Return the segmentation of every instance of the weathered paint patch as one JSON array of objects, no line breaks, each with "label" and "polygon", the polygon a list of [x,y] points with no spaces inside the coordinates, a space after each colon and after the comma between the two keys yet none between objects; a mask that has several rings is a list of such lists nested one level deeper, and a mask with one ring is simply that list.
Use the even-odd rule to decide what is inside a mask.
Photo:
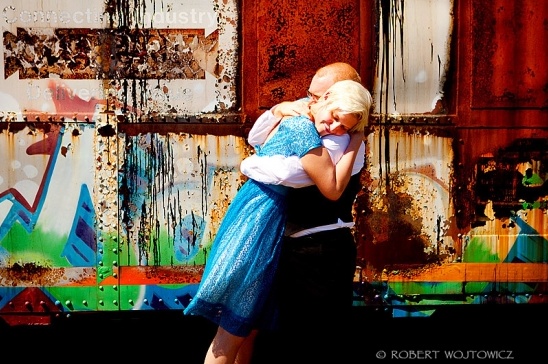
[{"label": "weathered paint patch", "polygon": [[455,239],[451,228],[453,213],[450,195],[453,157],[452,150],[452,139],[411,128],[393,128],[389,130],[381,127],[368,136],[368,179],[364,194],[367,198],[361,197],[356,208],[359,228],[359,256],[379,274],[382,269],[394,265],[413,265],[456,260]]}]

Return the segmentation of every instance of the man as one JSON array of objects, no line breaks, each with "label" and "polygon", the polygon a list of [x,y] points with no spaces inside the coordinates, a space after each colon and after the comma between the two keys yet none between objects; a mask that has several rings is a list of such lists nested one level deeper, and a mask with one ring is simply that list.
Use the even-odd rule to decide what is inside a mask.
[{"label": "man", "polygon": [[[341,198],[336,201],[329,200],[322,195],[316,186],[303,187],[302,181],[295,181],[291,190],[288,196],[287,223],[278,270],[278,281],[275,294],[278,298],[280,330],[278,337],[270,337],[257,343],[256,361],[263,363],[268,360],[280,362],[325,363],[345,362],[351,358],[351,332],[346,331],[350,324],[353,301],[353,281],[357,252],[352,230],[353,222],[353,203],[361,187],[359,172],[364,164],[365,151],[363,147],[353,169],[353,175]],[[308,87],[308,100],[300,100],[278,104],[261,116],[247,138],[252,146],[262,145],[273,126],[285,115],[303,114],[308,112],[308,103],[316,100],[335,82],[349,78],[360,83],[360,77],[354,68],[346,63],[338,62],[319,68]],[[260,162],[256,157],[254,163],[242,164],[242,172],[252,178],[275,184],[287,177],[280,172],[280,161]],[[329,148],[328,143],[341,153],[349,142],[347,135],[324,137],[324,145]],[[264,354],[260,350],[269,344],[276,345]],[[341,157],[332,155],[334,161]],[[292,169],[299,169],[294,163]]]}]

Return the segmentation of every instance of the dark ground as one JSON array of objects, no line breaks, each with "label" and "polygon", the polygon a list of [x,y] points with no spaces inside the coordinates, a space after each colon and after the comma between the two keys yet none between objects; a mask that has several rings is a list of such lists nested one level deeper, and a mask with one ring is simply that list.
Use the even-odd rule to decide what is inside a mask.
[{"label": "dark ground", "polygon": [[[547,331],[548,327],[548,305],[487,306],[480,307],[451,307],[437,311],[429,318],[393,318],[388,314],[362,308],[355,308],[353,320],[349,322],[348,329],[352,331],[352,363],[369,363],[393,361],[456,361],[475,358],[479,362],[498,360],[530,363],[545,362],[548,355]],[[81,314],[55,319],[50,325],[20,326],[9,327],[0,324],[0,363],[42,361],[114,363],[147,363],[200,364],[216,328],[207,321],[198,317],[184,317],[181,312],[167,311],[124,313]],[[273,364],[271,351],[266,344],[276,343],[276,338],[267,336],[257,343],[254,364]],[[338,333],[333,333],[333,345],[338,345]],[[289,357],[283,364],[294,364]],[[453,359],[446,358],[453,354]]]}]

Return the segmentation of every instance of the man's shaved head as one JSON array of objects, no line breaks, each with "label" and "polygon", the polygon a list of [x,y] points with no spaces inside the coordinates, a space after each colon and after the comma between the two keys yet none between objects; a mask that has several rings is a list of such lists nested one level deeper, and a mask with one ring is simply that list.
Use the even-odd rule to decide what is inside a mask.
[{"label": "man's shaved head", "polygon": [[342,62],[335,62],[322,67],[317,70],[311,82],[308,91],[308,96],[315,100],[325,93],[325,91],[335,83],[344,80],[352,80],[361,83],[361,79],[357,71],[350,64]]}]

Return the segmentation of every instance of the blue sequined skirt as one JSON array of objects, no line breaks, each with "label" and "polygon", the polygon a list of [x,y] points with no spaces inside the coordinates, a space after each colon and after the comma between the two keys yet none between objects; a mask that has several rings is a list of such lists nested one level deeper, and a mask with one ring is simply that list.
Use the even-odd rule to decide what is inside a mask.
[{"label": "blue sequined skirt", "polygon": [[263,324],[271,325],[268,315],[273,314],[265,306],[272,287],[274,276],[278,263],[286,217],[286,187],[267,185],[249,179],[239,191],[230,205],[214,240],[210,254],[207,260],[204,273],[196,295],[185,309],[184,313],[204,316],[235,336],[247,336],[252,329],[261,329]]}]

